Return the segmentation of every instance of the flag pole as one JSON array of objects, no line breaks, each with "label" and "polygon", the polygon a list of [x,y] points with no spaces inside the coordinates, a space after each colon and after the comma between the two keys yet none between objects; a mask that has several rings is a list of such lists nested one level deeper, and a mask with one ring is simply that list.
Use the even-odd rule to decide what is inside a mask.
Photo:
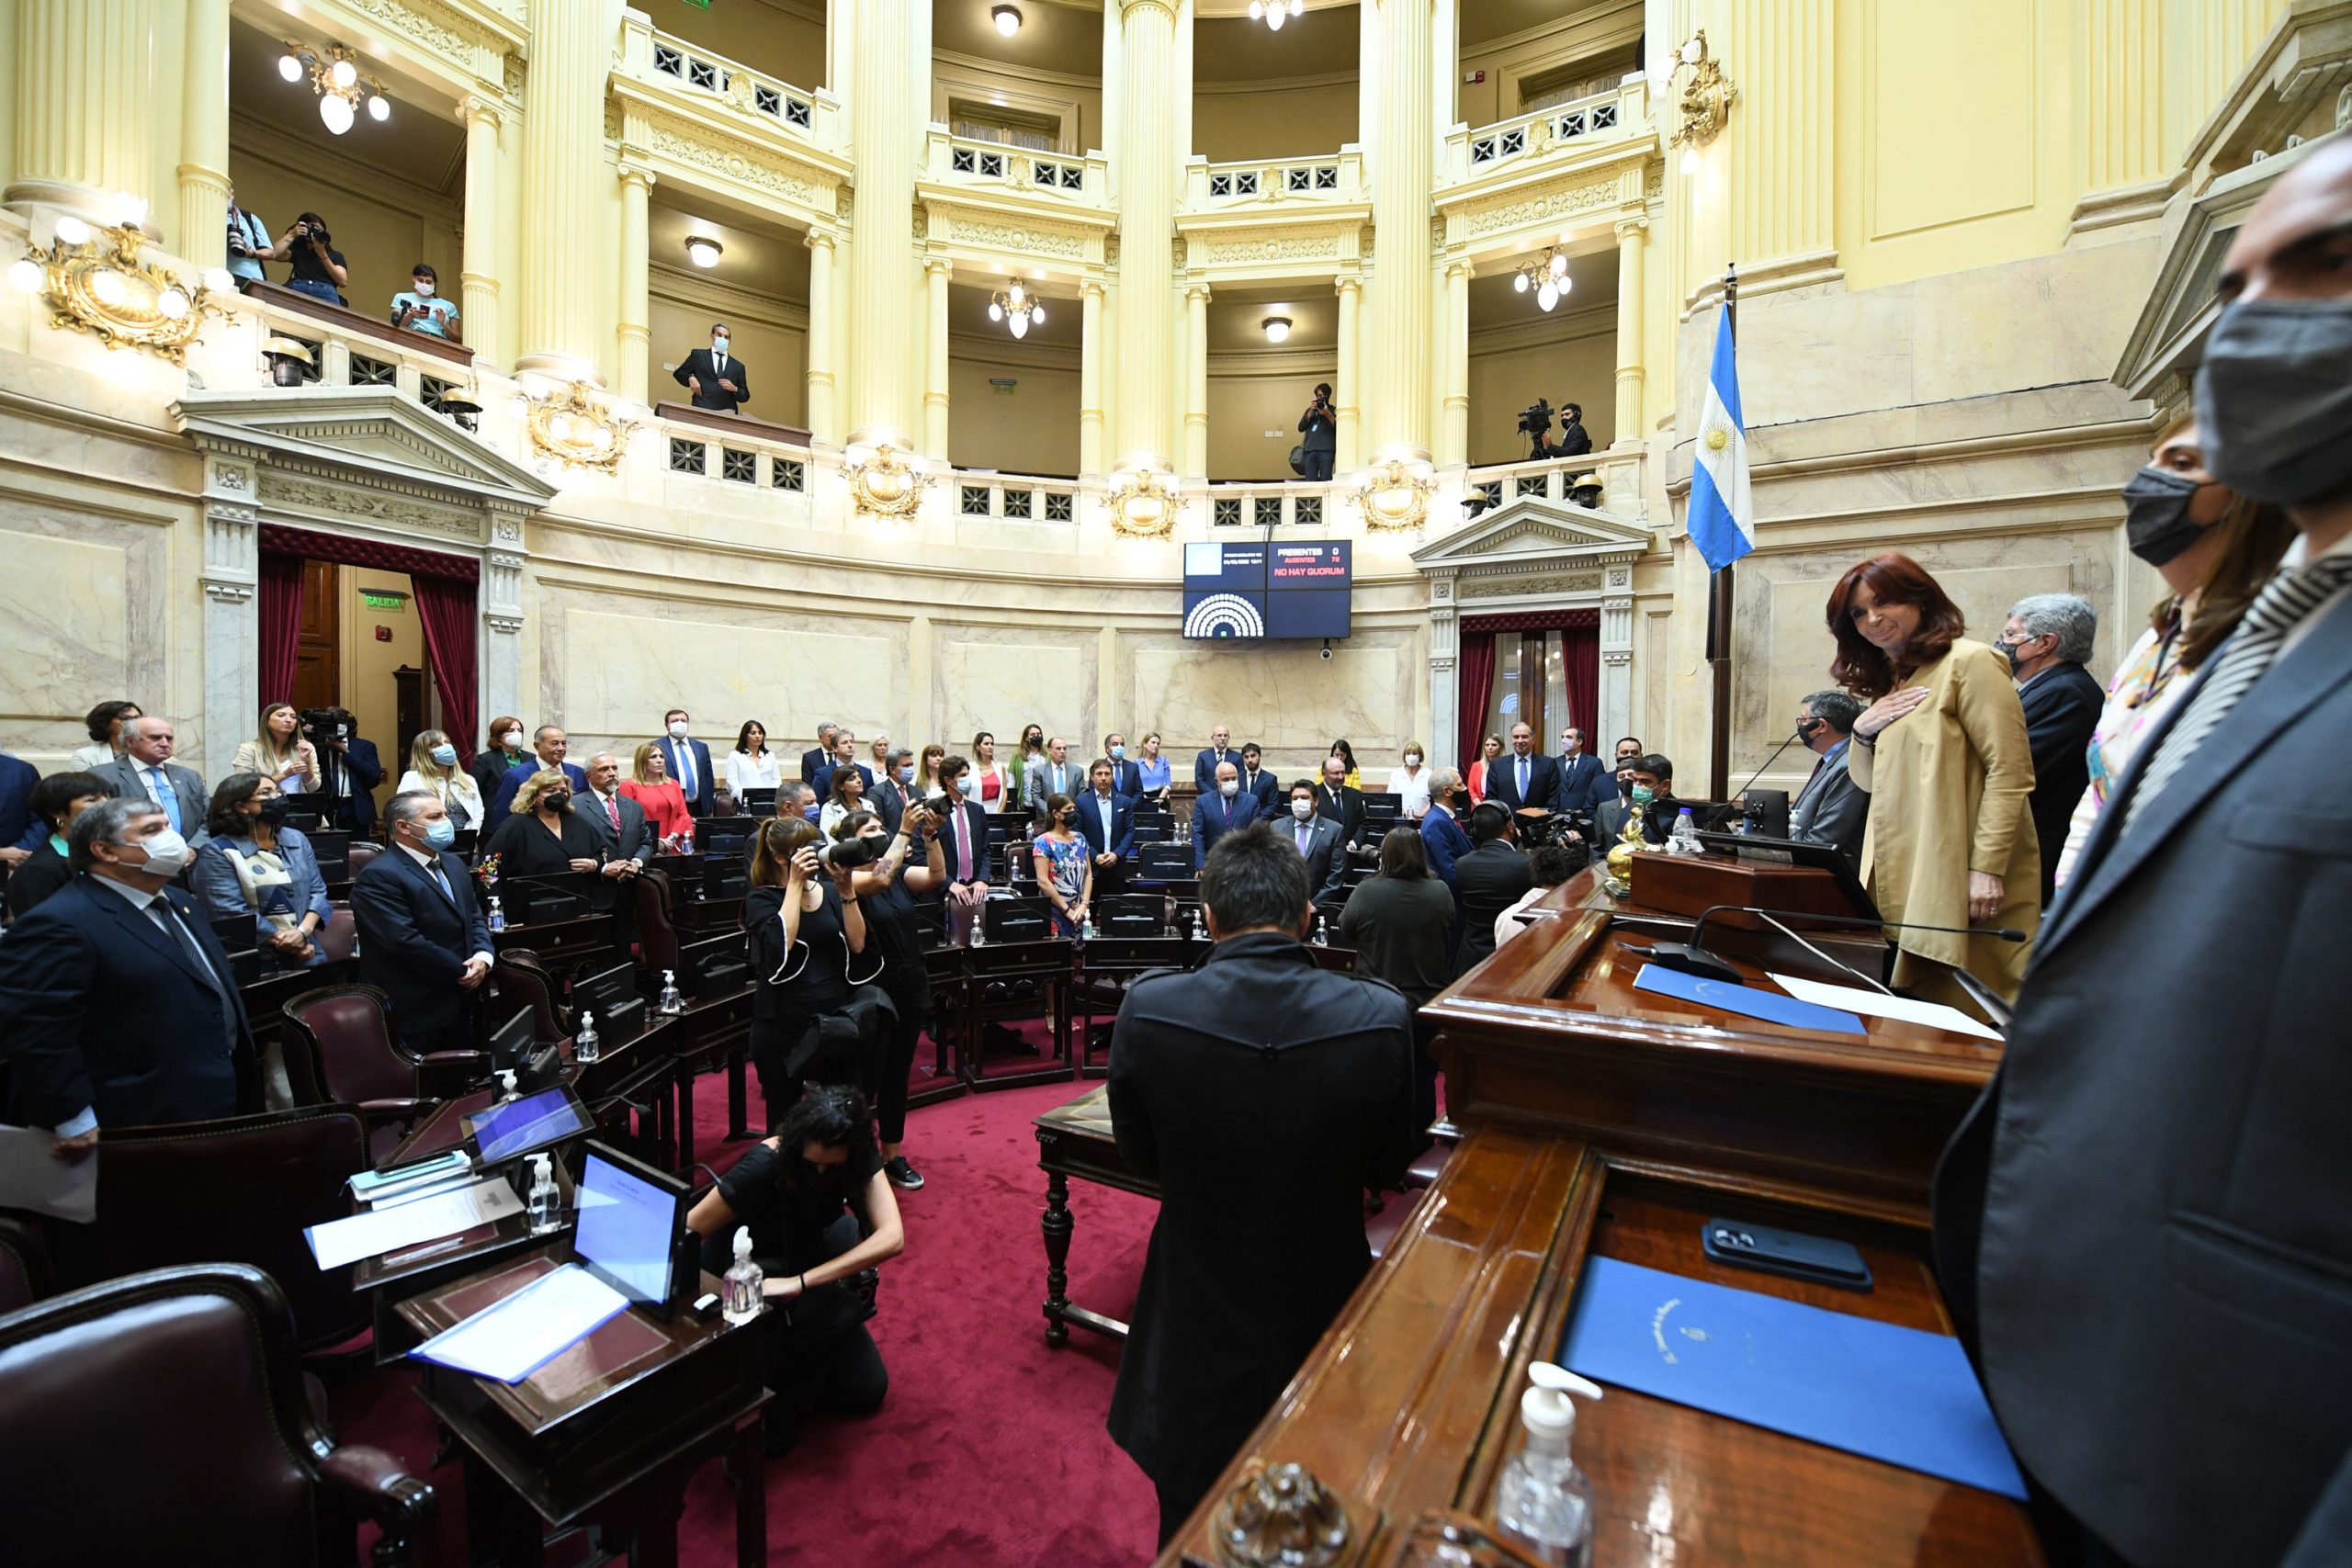
[{"label": "flag pole", "polygon": [[[1722,803],[1728,796],[1732,665],[1733,562],[1711,572],[1708,613],[1707,656],[1712,668],[1713,691],[1709,799]],[[1737,289],[1736,265],[1726,265],[1723,307],[1728,330],[1736,344]]]}]

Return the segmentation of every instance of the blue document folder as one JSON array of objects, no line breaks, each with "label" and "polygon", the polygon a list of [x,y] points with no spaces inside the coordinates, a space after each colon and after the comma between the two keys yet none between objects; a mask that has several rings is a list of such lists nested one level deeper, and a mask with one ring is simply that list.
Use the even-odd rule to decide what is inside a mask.
[{"label": "blue document folder", "polygon": [[1851,1012],[1799,1000],[1781,993],[1705,978],[1649,963],[1641,970],[1634,982],[1635,988],[1680,998],[1736,1014],[1795,1027],[1861,1036],[1868,1033],[1860,1018]]},{"label": "blue document folder", "polygon": [[2021,1500],[2025,1486],[1963,1351],[1955,1338],[1877,1322],[1602,1258],[1587,1259],[1559,1362],[1589,1378]]}]

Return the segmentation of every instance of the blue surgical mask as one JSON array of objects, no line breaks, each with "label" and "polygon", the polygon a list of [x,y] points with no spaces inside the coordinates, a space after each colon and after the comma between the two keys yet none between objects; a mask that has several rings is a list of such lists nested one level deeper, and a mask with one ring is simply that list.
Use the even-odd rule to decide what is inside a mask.
[{"label": "blue surgical mask", "polygon": [[1114,760],[1124,759],[1125,749],[1123,744],[1111,746],[1108,750],[1108,755]]},{"label": "blue surgical mask", "polygon": [[427,823],[424,832],[425,842],[435,851],[447,850],[454,842],[457,831],[454,822],[446,816]]},{"label": "blue surgical mask", "polygon": [[897,773],[898,781],[903,784],[911,784],[915,775],[915,768],[910,764],[900,766]]},{"label": "blue surgical mask", "polygon": [[458,759],[454,744],[443,744],[433,747],[429,754],[436,764],[446,767],[454,766]]},{"label": "blue surgical mask", "polygon": [[815,823],[820,822],[821,807],[813,802],[802,810],[802,815],[808,822]]}]

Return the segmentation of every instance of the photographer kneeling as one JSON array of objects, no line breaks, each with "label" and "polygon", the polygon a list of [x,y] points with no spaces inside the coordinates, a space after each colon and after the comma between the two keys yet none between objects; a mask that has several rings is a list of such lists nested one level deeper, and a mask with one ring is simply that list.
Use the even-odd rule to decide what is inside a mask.
[{"label": "photographer kneeling", "polygon": [[876,1111],[884,1171],[892,1186],[919,1190],[925,1181],[902,1154],[910,1074],[919,1036],[931,1021],[931,984],[915,897],[947,884],[944,847],[931,829],[933,822],[929,805],[910,803],[894,834],[872,810],[859,809],[846,817],[834,830],[834,838],[844,845],[854,840],[872,859],[851,868],[847,885],[864,911],[868,939],[882,964],[878,982],[897,1008],[896,1019],[865,1086]]},{"label": "photographer kneeling", "polygon": [[775,1457],[791,1449],[811,1415],[864,1415],[878,1408],[889,1386],[887,1369],[864,1322],[874,1314],[870,1292],[857,1289],[857,1276],[904,1251],[904,1232],[891,1188],[873,1144],[866,1102],[854,1088],[815,1088],[787,1113],[775,1134],[746,1153],[692,1209],[687,1224],[703,1240],[704,1268],[725,1269],[738,1224],[751,1230],[753,1256],[763,1270],[763,1292],[770,1309],[768,1384],[775,1393],[764,1413],[767,1453]]}]

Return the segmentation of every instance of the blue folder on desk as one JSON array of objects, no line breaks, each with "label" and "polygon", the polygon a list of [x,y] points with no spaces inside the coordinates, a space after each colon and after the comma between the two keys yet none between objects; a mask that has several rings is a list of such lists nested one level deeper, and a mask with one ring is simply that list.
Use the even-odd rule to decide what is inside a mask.
[{"label": "blue folder on desk", "polygon": [[2024,1483],[1958,1340],[1601,1258],[1585,1262],[1559,1364],[1592,1379],[2021,1500]]},{"label": "blue folder on desk", "polygon": [[1868,1033],[1859,1016],[1851,1012],[1804,1001],[1782,993],[1702,977],[1653,963],[1645,964],[1635,977],[1634,988],[1676,998],[1744,1016],[1799,1028],[1862,1036]]}]

